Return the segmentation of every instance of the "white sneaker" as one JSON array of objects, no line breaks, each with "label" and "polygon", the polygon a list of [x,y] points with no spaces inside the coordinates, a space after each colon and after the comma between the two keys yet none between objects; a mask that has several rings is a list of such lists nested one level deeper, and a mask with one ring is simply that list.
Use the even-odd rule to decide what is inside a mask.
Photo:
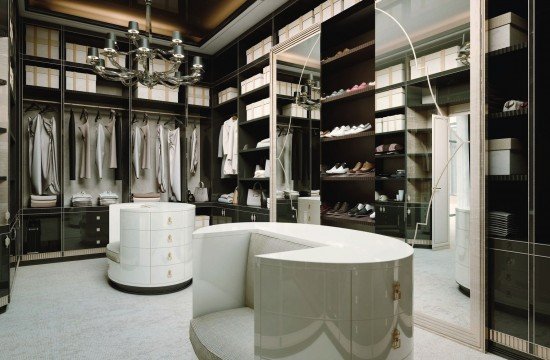
[{"label": "white sneaker", "polygon": [[334,172],[338,169],[339,165],[338,163],[337,165],[335,165],[330,169],[326,171],[326,174],[331,174],[336,173]]},{"label": "white sneaker", "polygon": [[330,173],[335,174],[347,174],[349,171],[349,167],[345,163],[339,167],[332,172]]},{"label": "white sneaker", "polygon": [[338,136],[334,134],[337,134],[340,130],[340,128],[339,127],[335,127],[331,132],[326,135],[326,137],[331,137]]},{"label": "white sneaker", "polygon": [[373,212],[370,216],[370,218],[374,220],[375,218],[375,214],[377,213]]}]

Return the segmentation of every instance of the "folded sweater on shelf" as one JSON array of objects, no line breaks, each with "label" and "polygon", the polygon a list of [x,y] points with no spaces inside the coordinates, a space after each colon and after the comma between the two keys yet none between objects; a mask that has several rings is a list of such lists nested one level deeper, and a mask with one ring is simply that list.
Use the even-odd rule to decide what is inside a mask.
[{"label": "folded sweater on shelf", "polygon": [[270,139],[268,138],[266,138],[257,143],[256,148],[269,147],[270,145]]},{"label": "folded sweater on shelf", "polygon": [[110,191],[105,191],[99,194],[99,199],[118,199],[119,197],[117,194]]},{"label": "folded sweater on shelf", "polygon": [[217,201],[221,203],[233,203],[234,193],[230,193],[228,194],[224,194],[220,195],[220,196]]},{"label": "folded sweater on shelf", "polygon": [[30,195],[31,201],[48,201],[57,200],[57,195]]},{"label": "folded sweater on shelf", "polygon": [[31,208],[46,208],[55,207],[57,203],[57,200],[32,200],[31,198],[31,202],[30,204]]}]

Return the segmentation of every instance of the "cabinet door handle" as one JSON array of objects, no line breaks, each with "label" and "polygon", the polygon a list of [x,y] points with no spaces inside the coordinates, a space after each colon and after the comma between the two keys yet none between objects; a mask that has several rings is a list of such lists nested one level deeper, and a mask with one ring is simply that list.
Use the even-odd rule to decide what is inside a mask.
[{"label": "cabinet door handle", "polygon": [[411,210],[409,209],[407,209],[407,214],[410,215],[411,214]]},{"label": "cabinet door handle", "polygon": [[168,217],[168,225],[171,225],[172,223],[172,217]]},{"label": "cabinet door handle", "polygon": [[168,243],[172,243],[173,239],[172,235],[170,234],[169,234],[167,239]]}]

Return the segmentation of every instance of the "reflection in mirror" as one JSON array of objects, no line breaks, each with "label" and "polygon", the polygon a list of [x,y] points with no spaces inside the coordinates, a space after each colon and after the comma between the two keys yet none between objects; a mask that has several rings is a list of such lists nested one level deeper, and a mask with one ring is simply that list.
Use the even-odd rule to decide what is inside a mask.
[{"label": "reflection in mirror", "polygon": [[275,170],[276,178],[277,222],[297,222],[299,216],[316,216],[305,211],[298,211],[299,203],[319,202],[320,135],[319,130],[320,108],[320,35],[317,34],[276,55],[276,105],[277,109],[275,142],[276,146]]},{"label": "reflection in mirror", "polygon": [[[414,294],[415,312],[469,330],[471,321],[469,289],[471,276],[469,262],[471,248],[469,238],[470,201],[469,120],[470,105],[469,36],[470,0],[432,0],[424,1],[402,0],[383,0],[377,3],[376,20],[376,146],[396,144],[403,148],[404,155],[378,159],[376,187],[379,205],[384,198],[384,208],[391,208],[392,212],[376,213],[376,232],[392,235],[380,225],[388,223],[394,227],[393,234],[401,234],[415,249],[414,271],[415,289]],[[401,171],[402,177],[389,177],[392,181],[382,179],[381,175]]]}]

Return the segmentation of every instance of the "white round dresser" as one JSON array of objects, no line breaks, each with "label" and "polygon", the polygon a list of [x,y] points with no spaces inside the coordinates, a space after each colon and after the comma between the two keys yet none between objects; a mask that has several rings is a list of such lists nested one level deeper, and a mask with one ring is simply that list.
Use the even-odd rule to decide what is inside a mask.
[{"label": "white round dresser", "polygon": [[110,235],[106,253],[108,261],[108,278],[112,286],[123,291],[139,293],[166,293],[180,290],[190,285],[192,280],[192,235],[195,223],[195,205],[176,203],[156,203],[138,203],[118,204],[110,206]]}]

